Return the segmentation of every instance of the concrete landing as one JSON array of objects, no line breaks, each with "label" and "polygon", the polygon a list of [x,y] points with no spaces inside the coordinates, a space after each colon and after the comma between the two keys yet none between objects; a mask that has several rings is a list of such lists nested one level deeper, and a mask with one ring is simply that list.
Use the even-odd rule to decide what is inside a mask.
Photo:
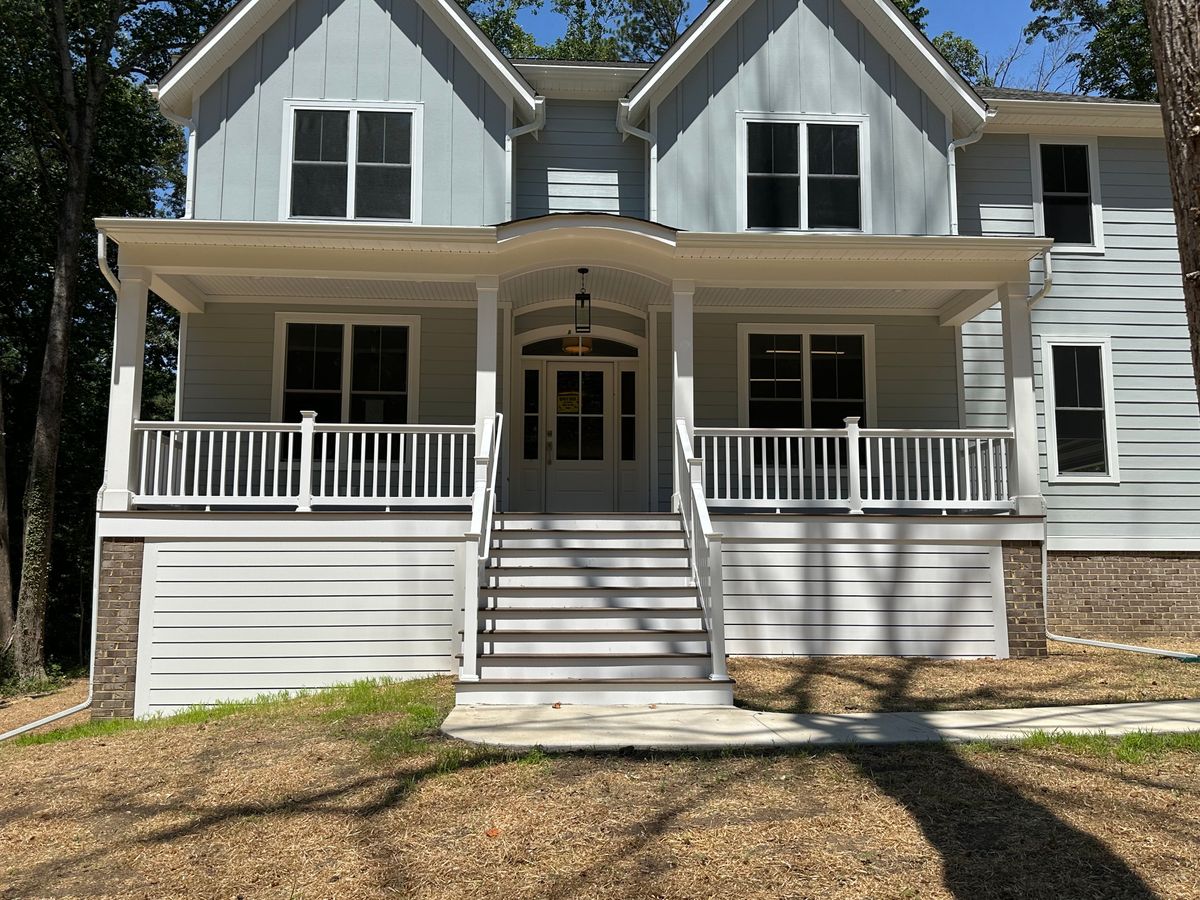
[{"label": "concrete landing", "polygon": [[836,715],[799,715],[757,712],[730,707],[660,706],[457,706],[442,724],[444,734],[471,742],[509,748],[540,747],[549,750],[616,750],[620,749],[707,750],[730,748],[779,748],[818,745],[870,744],[1019,739],[1035,731],[1089,733],[1103,732],[1113,737],[1136,731],[1179,732],[1200,730],[1200,700],[1102,705],[970,711],[897,713],[851,713]]}]

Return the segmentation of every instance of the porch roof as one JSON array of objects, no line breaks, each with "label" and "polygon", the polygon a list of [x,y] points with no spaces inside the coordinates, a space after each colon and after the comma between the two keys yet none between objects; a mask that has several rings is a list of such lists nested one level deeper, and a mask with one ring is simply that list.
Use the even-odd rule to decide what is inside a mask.
[{"label": "porch roof", "polygon": [[479,283],[499,285],[501,300],[517,306],[570,297],[576,288],[578,266],[590,267],[589,287],[596,298],[637,308],[669,304],[673,289],[681,284],[694,291],[697,307],[758,307],[937,315],[945,325],[965,321],[992,304],[997,286],[1029,282],[1029,262],[1052,247],[1050,239],[1029,237],[916,236],[809,233],[688,233],[643,220],[600,214],[546,216],[486,227],[426,226],[360,223],[256,222],[108,218],[96,220],[102,236],[119,242],[121,267],[147,270],[152,290],[182,311],[201,312],[207,302],[282,298],[304,302],[359,300],[370,302],[474,303]]}]

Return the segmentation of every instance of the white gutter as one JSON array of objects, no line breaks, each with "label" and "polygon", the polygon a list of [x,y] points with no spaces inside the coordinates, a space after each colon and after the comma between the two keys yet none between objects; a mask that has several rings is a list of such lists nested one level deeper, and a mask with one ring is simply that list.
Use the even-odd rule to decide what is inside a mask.
[{"label": "white gutter", "polygon": [[534,99],[534,118],[529,124],[511,129],[507,132],[506,137],[509,142],[519,137],[528,134],[533,134],[536,141],[538,138],[537,133],[544,127],[546,118],[545,103],[545,96],[537,95]]},{"label": "white gutter", "polygon": [[1173,651],[1142,646],[1071,637],[1055,634],[1049,630],[1048,579],[1048,553],[1043,539],[1041,553],[1042,575],[1042,601],[1044,620],[1044,633],[1048,640],[1057,642],[1116,650],[1177,659],[1187,662],[1200,662],[1200,654],[1183,651]]},{"label": "white gutter", "polygon": [[120,282],[107,261],[107,234],[102,230],[98,230],[97,235],[97,260],[99,268],[101,272],[115,293],[119,296],[120,290]]},{"label": "white gutter", "polygon": [[99,514],[96,518],[96,537],[93,564],[91,634],[91,649],[89,661],[88,692],[86,699],[77,705],[0,734],[0,742],[16,737],[48,724],[52,723],[87,709],[93,703],[95,676],[95,662],[97,635],[98,594],[99,582],[100,552],[101,541],[98,535],[99,525]]},{"label": "white gutter", "polygon": [[1049,249],[1041,254],[1044,268],[1042,284],[1038,291],[1031,296],[1028,300],[1028,306],[1031,310],[1053,289],[1054,279],[1052,257],[1052,250]]},{"label": "white gutter", "polygon": [[631,136],[644,141],[648,146],[647,187],[648,198],[647,207],[647,216],[650,221],[657,221],[658,214],[657,201],[657,145],[656,136],[650,131],[634,127],[630,121],[631,101],[625,97],[618,101],[616,128],[622,136],[622,141]]},{"label": "white gutter", "polygon": [[957,192],[957,177],[956,156],[958,150],[976,143],[981,139],[990,120],[996,116],[996,111],[988,108],[984,121],[967,137],[951,142],[948,147],[948,174],[950,217],[950,235],[959,235],[959,208]]},{"label": "white gutter", "polygon": [[651,132],[634,127],[630,123],[630,102],[627,98],[623,98],[618,101],[616,124],[618,132],[622,134],[624,140],[626,136],[632,136],[640,139],[653,146],[656,138]]}]

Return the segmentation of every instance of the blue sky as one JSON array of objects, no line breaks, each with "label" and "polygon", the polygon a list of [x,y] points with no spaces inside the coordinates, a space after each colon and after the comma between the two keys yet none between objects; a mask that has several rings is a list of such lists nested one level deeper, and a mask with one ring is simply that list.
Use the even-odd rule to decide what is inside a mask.
[{"label": "blue sky", "polygon": [[[948,30],[972,39],[985,54],[994,58],[1003,55],[1021,39],[1021,30],[1033,16],[1028,0],[923,0],[923,5],[930,10],[928,29],[933,36]],[[550,11],[547,3],[545,9],[534,16],[527,12],[522,15],[522,23],[543,43],[551,41],[562,31],[562,19]],[[1019,82],[1021,74],[1036,65],[1037,47],[1033,47],[1013,69]],[[692,0],[693,16],[705,6],[705,0]]]}]

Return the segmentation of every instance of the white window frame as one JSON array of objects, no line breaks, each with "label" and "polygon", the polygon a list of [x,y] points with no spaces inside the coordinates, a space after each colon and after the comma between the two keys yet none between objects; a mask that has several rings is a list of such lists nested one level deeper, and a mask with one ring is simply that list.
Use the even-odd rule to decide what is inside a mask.
[{"label": "white window frame", "polygon": [[[279,217],[281,221],[297,221],[331,223],[352,222],[422,224],[422,192],[423,104],[419,102],[367,102],[323,100],[289,99],[284,101],[284,113],[281,167]],[[361,112],[381,112],[408,113],[412,115],[411,145],[411,198],[410,217],[406,219],[356,218],[354,214],[357,160],[357,115]],[[349,112],[347,158],[348,162],[347,183],[347,215],[343,217],[324,217],[292,216],[291,211],[292,170],[294,150],[295,114],[302,110],[341,111]]]},{"label": "white window frame", "polygon": [[[1043,384],[1047,454],[1047,475],[1049,484],[1120,484],[1119,452],[1117,438],[1114,379],[1112,364],[1111,341],[1109,337],[1055,335],[1041,337]],[[1106,458],[1108,470],[1105,474],[1061,473],[1058,462],[1056,408],[1053,350],[1059,346],[1082,346],[1099,347],[1101,351],[1101,374],[1105,421]]]},{"label": "white window frame", "polygon": [[1037,236],[1046,236],[1045,219],[1043,201],[1043,183],[1041,157],[1041,146],[1046,145],[1064,145],[1083,146],[1087,149],[1089,170],[1089,185],[1091,197],[1092,230],[1093,240],[1091,244],[1077,244],[1055,243],[1054,249],[1055,255],[1099,255],[1105,252],[1102,199],[1101,195],[1098,141],[1095,136],[1071,136],[1031,135],[1030,144],[1035,232]]},{"label": "white window frame", "polygon": [[[859,115],[813,115],[794,113],[748,112],[736,112],[737,196],[737,210],[739,229],[743,231],[771,233],[792,233],[810,231],[821,233],[873,234],[872,220],[869,117]],[[796,124],[800,129],[800,141],[798,149],[800,158],[800,227],[775,229],[748,226],[748,124],[757,122],[777,124]],[[807,126],[814,124],[858,126],[859,133],[860,229],[810,228],[808,204],[808,137]]]},{"label": "white window frame", "polygon": [[748,338],[752,334],[803,335],[802,387],[805,415],[810,423],[812,419],[811,335],[834,335],[861,336],[864,340],[864,369],[865,411],[861,427],[875,427],[876,420],[875,326],[870,324],[843,325],[788,323],[738,323],[737,330],[738,427],[749,428],[749,403],[750,399]]},{"label": "white window frame", "polygon": [[420,339],[420,316],[380,314],[347,315],[334,313],[295,312],[276,312],[273,357],[272,395],[272,421],[282,422],[286,351],[286,337],[288,324],[335,324],[343,326],[341,395],[341,422],[348,423],[351,392],[352,356],[352,326],[360,325],[404,326],[408,328],[408,362],[406,408],[406,424],[416,424],[419,407]]}]

